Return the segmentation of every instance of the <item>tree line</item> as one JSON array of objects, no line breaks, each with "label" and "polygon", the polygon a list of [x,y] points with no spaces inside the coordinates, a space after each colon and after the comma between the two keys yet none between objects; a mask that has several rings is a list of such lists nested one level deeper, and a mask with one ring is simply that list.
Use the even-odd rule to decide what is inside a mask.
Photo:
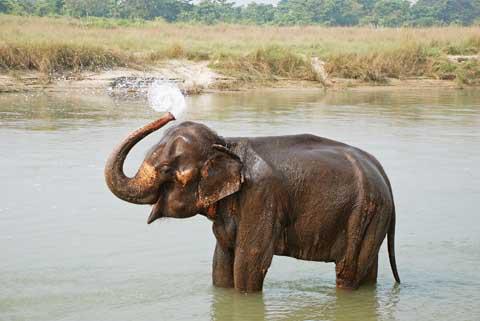
[{"label": "tree line", "polygon": [[366,25],[384,27],[462,25],[480,25],[480,0],[418,0],[413,3],[407,0],[282,0],[276,5],[252,3],[244,6],[238,6],[227,0],[204,0],[194,3],[190,0],[0,0],[0,12],[9,14],[46,16],[57,15],[66,15],[76,17],[98,17],[147,20],[161,19],[171,22],[184,22],[208,24],[223,23],[235,23],[265,25],[306,25],[349,26]]}]

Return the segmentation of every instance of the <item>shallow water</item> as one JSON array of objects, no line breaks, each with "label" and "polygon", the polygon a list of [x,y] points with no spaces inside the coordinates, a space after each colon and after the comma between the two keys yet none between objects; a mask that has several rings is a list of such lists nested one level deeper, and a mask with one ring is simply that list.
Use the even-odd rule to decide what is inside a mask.
[{"label": "shallow water", "polygon": [[[208,94],[187,99],[189,119],[204,122],[225,136],[276,135],[308,132],[346,142],[371,152],[382,162],[392,182],[397,208],[396,252],[402,284],[395,287],[389,266],[385,246],[381,248],[378,285],[353,292],[336,291],[333,264],[302,261],[276,256],[265,280],[264,293],[247,295],[212,287],[210,276],[214,241],[210,222],[202,217],[180,220],[163,220],[146,225],[149,207],[128,204],[117,199],[107,190],[103,178],[104,161],[114,145],[130,131],[159,116],[142,101],[116,100],[108,97],[0,94],[0,320],[300,320],[480,320],[480,217],[477,203],[480,199],[480,91],[429,90],[421,91],[354,91],[326,93],[312,90],[271,90],[239,93]],[[157,132],[138,145],[127,162],[127,172],[132,174],[147,150],[162,134]]]}]

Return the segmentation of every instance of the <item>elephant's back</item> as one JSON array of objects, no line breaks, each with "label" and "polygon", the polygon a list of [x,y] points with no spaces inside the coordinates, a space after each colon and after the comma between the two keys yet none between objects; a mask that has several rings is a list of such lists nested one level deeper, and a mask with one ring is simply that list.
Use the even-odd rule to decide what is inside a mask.
[{"label": "elephant's back", "polygon": [[380,188],[389,190],[389,184],[388,179],[379,161],[372,155],[356,147],[340,142],[326,138],[308,134],[296,135],[251,138],[250,143],[255,152],[283,177],[290,184],[300,184],[320,182],[329,183],[333,187],[338,187],[342,185],[350,185],[361,180],[365,183],[363,187],[367,189],[371,185],[382,186]]},{"label": "elephant's back", "polygon": [[336,190],[342,186],[349,185],[363,176],[367,179],[384,179],[383,170],[377,160],[370,154],[360,149],[341,142],[322,137],[306,134],[301,135],[261,137],[251,139],[250,144],[257,154],[282,176],[291,187],[300,188],[308,183],[327,183]]},{"label": "elephant's back", "polygon": [[249,139],[249,145],[273,170],[286,187],[292,201],[292,207],[294,212],[300,211],[309,214],[317,209],[321,209],[329,213],[339,211],[346,212],[364,199],[370,198],[388,206],[393,206],[390,184],[386,175],[379,161],[373,156],[365,151],[347,144],[329,139],[308,134],[300,135],[265,137],[261,137]]}]

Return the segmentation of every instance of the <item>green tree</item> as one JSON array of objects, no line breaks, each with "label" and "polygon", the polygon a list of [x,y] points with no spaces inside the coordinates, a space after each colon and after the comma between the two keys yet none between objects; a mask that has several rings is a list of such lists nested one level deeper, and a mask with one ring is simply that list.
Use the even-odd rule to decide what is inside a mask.
[{"label": "green tree", "polygon": [[358,4],[361,5],[362,15],[368,15],[372,12],[377,0],[357,0]]},{"label": "green tree", "polygon": [[357,24],[361,13],[362,7],[359,3],[354,0],[281,0],[278,5],[275,15],[275,23],[286,25],[301,25],[314,24],[337,25],[345,26]]},{"label": "green tree", "polygon": [[323,4],[323,0],[281,0],[278,4],[275,14],[274,23],[282,25],[303,25],[312,24],[318,22],[320,10]]},{"label": "green tree", "polygon": [[63,12],[65,1],[63,0],[51,0],[54,4],[55,9],[55,13],[60,14],[64,13]]},{"label": "green tree", "polygon": [[241,17],[241,9],[238,7],[234,7],[234,3],[227,0],[204,0],[190,8],[191,10],[184,12],[180,15],[180,19],[184,21],[191,21],[208,24],[212,24],[220,22],[224,22],[231,23],[239,21]]},{"label": "green tree", "polygon": [[103,1],[93,0],[65,0],[64,4],[64,8],[67,13],[73,16],[78,17],[92,16],[101,17],[111,17],[112,9],[116,4],[116,0],[107,0]]},{"label": "green tree", "polygon": [[191,7],[190,1],[186,0],[125,0],[115,7],[118,11],[118,15],[124,18],[130,18],[150,20],[159,17],[161,17],[167,21],[175,21],[182,11],[186,11]]},{"label": "green tree", "polygon": [[49,15],[62,14],[63,12],[64,1],[62,0],[36,0],[34,6],[34,10],[36,15],[43,16]]},{"label": "green tree", "polygon": [[441,24],[446,25],[451,24],[472,25],[480,14],[480,2],[477,0],[418,0],[412,7],[412,23],[416,25],[428,25]]},{"label": "green tree", "polygon": [[478,0],[420,0],[414,4],[412,8],[412,14],[415,22],[434,21],[438,24],[457,24],[468,25],[473,23],[480,13]]},{"label": "green tree", "polygon": [[241,9],[241,13],[242,21],[249,23],[257,24],[261,25],[270,23],[274,20],[275,14],[275,6],[268,4],[259,4],[252,2],[246,6]]},{"label": "green tree", "polygon": [[169,22],[182,21],[189,21],[210,24],[222,22],[231,23],[240,23],[294,25],[320,24],[332,26],[346,26],[362,24],[372,24],[380,26],[393,27],[407,25],[418,25],[422,26],[455,24],[470,25],[480,23],[480,0],[315,0],[280,0],[277,6],[265,4],[251,3],[243,7],[234,6],[233,0],[202,0],[194,5],[191,0],[0,0],[0,13],[41,16],[66,14],[78,17],[91,16],[133,19],[153,19],[160,17]]},{"label": "green tree", "polygon": [[12,10],[14,5],[12,0],[0,0],[0,13],[10,13]]},{"label": "green tree", "polygon": [[362,21],[366,21],[378,26],[389,27],[396,27],[405,25],[410,19],[409,17],[410,13],[410,2],[406,0],[379,0],[375,5],[372,12],[371,16]]},{"label": "green tree", "polygon": [[11,0],[6,2],[9,9],[9,13],[19,15],[34,15],[35,13],[35,0]]},{"label": "green tree", "polygon": [[441,11],[441,15],[439,18],[447,24],[455,24],[468,25],[472,24],[477,17],[477,13],[474,5],[474,1],[470,0],[447,0],[445,4],[444,10]]},{"label": "green tree", "polygon": [[362,7],[359,3],[354,0],[325,0],[320,13],[320,21],[324,24],[333,26],[337,25],[342,26],[349,26],[358,24],[361,13]]},{"label": "green tree", "polygon": [[432,26],[438,24],[442,24],[442,22],[437,20],[438,14],[438,8],[427,4],[426,1],[419,0],[412,6],[411,11],[411,24],[419,26]]}]

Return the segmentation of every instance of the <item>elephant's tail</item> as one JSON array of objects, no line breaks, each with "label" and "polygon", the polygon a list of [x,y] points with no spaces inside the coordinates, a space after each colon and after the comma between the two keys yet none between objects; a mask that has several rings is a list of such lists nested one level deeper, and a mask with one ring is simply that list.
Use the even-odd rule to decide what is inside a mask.
[{"label": "elephant's tail", "polygon": [[394,243],[395,237],[395,208],[394,206],[392,217],[389,228],[388,233],[387,239],[388,247],[388,252],[390,264],[394,277],[397,283],[400,283],[400,280],[396,264]]}]

